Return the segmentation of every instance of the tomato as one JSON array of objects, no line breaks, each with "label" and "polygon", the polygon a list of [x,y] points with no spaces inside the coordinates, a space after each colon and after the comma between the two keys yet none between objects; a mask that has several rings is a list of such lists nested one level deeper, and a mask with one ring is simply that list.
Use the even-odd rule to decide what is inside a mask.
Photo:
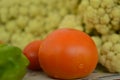
[{"label": "tomato", "polygon": [[46,74],[51,77],[61,79],[70,79],[81,78],[86,76],[90,74],[95,68],[97,64],[98,60],[98,52],[95,44],[91,38],[85,33],[78,30],[65,28],[66,29],[60,29],[56,30],[47,36],[47,37],[42,43],[40,47],[38,55],[39,59],[39,60],[41,67]]},{"label": "tomato", "polygon": [[32,42],[27,45],[23,51],[23,52],[28,59],[29,59],[30,63],[31,64],[27,67],[32,70],[36,70],[40,69],[40,67],[38,57],[39,48],[41,44],[42,41],[40,40],[36,40]]},{"label": "tomato", "polygon": [[4,42],[0,41],[0,45],[1,44]]}]

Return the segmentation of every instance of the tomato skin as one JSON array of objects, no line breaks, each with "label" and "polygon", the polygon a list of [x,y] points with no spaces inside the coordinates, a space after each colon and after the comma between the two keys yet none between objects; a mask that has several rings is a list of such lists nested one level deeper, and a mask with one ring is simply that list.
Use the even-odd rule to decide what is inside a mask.
[{"label": "tomato skin", "polygon": [[69,29],[65,28],[67,29],[60,29],[56,30],[49,35],[47,37],[42,43],[40,47],[39,54],[38,53],[39,60],[41,67],[43,70],[45,72],[50,76],[54,78],[63,79],[70,79],[81,78],[86,76],[90,74],[95,68],[97,64],[98,60],[98,52],[95,44],[91,38],[85,33],[78,30],[73,29]]},{"label": "tomato skin", "polygon": [[38,57],[39,48],[42,42],[41,40],[36,40],[30,43],[24,48],[23,52],[25,56],[29,59],[30,63],[28,67],[29,69],[33,70],[37,70],[41,69],[40,66],[39,62]]}]

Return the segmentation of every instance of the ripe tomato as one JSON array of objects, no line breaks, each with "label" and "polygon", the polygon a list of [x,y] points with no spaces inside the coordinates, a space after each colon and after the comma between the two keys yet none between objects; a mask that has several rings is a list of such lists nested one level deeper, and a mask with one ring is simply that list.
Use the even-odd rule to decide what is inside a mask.
[{"label": "ripe tomato", "polygon": [[38,57],[39,48],[41,44],[42,41],[40,40],[36,40],[32,42],[27,45],[23,51],[23,52],[28,59],[29,59],[30,63],[31,64],[27,67],[32,70],[36,70],[40,69],[40,67]]},{"label": "ripe tomato", "polygon": [[95,68],[97,64],[98,60],[98,54],[96,46],[92,39],[85,33],[78,30],[73,29],[69,29],[65,28],[67,29],[60,29],[56,30],[49,35],[47,37],[43,42],[40,47],[39,54],[39,60],[41,67],[45,73],[46,73],[50,76],[54,78],[63,79],[68,79],[81,78],[86,76],[90,74]]}]

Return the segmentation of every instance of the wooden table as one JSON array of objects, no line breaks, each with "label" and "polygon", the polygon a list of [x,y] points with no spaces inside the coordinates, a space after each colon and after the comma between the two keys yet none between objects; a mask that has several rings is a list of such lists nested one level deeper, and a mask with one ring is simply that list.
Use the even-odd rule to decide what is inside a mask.
[{"label": "wooden table", "polygon": [[[88,77],[81,79],[75,79],[78,80],[120,80],[120,74],[104,73],[100,72],[99,73],[97,72],[93,72],[93,73],[88,76]],[[54,79],[53,79],[47,76],[44,72],[40,71],[28,71],[28,72],[24,78],[23,80],[56,80]]]}]

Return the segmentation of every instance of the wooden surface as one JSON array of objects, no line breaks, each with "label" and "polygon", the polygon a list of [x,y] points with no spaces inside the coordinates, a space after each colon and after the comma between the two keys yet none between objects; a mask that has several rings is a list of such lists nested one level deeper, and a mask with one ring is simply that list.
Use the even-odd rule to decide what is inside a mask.
[{"label": "wooden surface", "polygon": [[[75,79],[78,80],[120,80],[120,74],[116,74],[104,73],[99,73],[101,72],[97,73],[99,72],[95,72],[91,74],[87,77],[82,79]],[[23,80],[56,80],[54,79],[53,79],[47,76],[44,72],[40,71],[28,71],[28,72],[24,78]]]}]

